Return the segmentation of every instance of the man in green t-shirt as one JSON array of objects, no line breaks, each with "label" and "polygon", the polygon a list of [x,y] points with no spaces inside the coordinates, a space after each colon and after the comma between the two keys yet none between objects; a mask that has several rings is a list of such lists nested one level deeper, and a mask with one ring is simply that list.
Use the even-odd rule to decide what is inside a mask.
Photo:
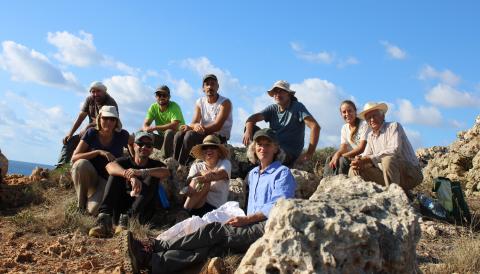
[{"label": "man in green t-shirt", "polygon": [[[154,147],[161,150],[161,157],[166,158],[171,157],[173,153],[173,142],[174,136],[180,125],[184,125],[185,123],[182,112],[178,104],[170,100],[170,90],[166,84],[157,88],[155,92],[156,102],[152,104],[148,110],[143,126],[144,131],[155,133]],[[151,125],[152,121],[155,121],[155,126]]]}]

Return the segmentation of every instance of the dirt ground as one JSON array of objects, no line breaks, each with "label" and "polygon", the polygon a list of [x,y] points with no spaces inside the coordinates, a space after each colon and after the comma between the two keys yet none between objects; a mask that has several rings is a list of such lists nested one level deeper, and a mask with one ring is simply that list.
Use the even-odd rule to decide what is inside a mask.
[{"label": "dirt ground", "polygon": [[[31,178],[14,175],[7,176],[6,182],[0,186],[0,273],[123,273],[123,254],[119,251],[119,238],[99,239],[88,237],[88,230],[94,223],[94,218],[82,215],[75,211],[74,191],[69,182],[60,174],[53,173],[49,178]],[[428,273],[479,273],[480,264],[476,258],[480,253],[479,234],[474,226],[455,226],[451,224],[423,218],[421,224],[422,236],[417,248],[419,272]],[[468,199],[472,212],[476,213],[480,207],[477,199]],[[187,271],[191,273],[198,273],[203,266],[198,266]]]}]

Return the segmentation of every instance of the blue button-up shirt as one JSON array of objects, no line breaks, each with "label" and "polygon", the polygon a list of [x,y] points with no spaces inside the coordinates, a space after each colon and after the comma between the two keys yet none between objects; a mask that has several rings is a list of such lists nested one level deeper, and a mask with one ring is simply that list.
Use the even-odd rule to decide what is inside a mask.
[{"label": "blue button-up shirt", "polygon": [[288,167],[281,165],[279,161],[274,161],[265,169],[263,173],[259,172],[260,167],[258,166],[251,170],[248,175],[249,191],[247,215],[254,214],[260,212],[268,218],[269,213],[276,201],[280,198],[293,198],[295,193],[296,184],[295,180]]}]

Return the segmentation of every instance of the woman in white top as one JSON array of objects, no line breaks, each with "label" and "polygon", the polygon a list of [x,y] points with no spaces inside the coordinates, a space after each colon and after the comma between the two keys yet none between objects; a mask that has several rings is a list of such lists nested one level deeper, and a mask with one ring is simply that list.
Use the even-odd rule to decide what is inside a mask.
[{"label": "woman in white top", "polygon": [[350,166],[350,160],[364,151],[367,141],[368,126],[364,121],[357,117],[357,109],[354,103],[349,100],[344,100],[340,106],[340,113],[345,122],[341,130],[341,143],[339,148],[331,157],[327,158],[326,164],[324,170],[324,177],[332,175],[343,174],[347,174]]},{"label": "woman in white top", "polygon": [[188,196],[183,207],[193,215],[202,217],[204,214],[217,208],[223,204],[228,200],[229,188],[229,182],[231,171],[231,164],[228,158],[228,149],[224,146],[216,135],[208,135],[204,139],[202,144],[197,145],[192,148],[191,153],[193,157],[203,161],[194,162],[191,167],[187,179],[189,185],[181,191]]}]

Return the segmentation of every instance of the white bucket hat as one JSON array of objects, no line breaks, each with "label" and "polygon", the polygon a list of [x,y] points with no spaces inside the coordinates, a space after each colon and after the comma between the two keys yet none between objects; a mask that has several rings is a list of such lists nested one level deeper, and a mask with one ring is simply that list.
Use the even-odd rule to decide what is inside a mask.
[{"label": "white bucket hat", "polygon": [[367,102],[364,106],[362,112],[358,114],[358,117],[364,120],[365,120],[365,114],[371,111],[375,110],[379,110],[383,112],[384,114],[388,111],[388,107],[387,104],[383,103],[371,102]]},{"label": "white bucket hat", "polygon": [[100,118],[103,117],[113,117],[117,119],[117,124],[115,130],[115,131],[120,132],[122,128],[122,124],[119,118],[119,115],[116,107],[115,106],[111,106],[105,105],[106,106],[102,106],[96,118],[96,126],[97,130],[100,130]]},{"label": "white bucket hat", "polygon": [[287,81],[283,80],[279,80],[274,83],[270,90],[267,91],[269,95],[269,96],[273,97],[273,91],[275,88],[279,88],[293,95],[295,94],[295,91],[294,91],[290,89],[290,85]]}]

